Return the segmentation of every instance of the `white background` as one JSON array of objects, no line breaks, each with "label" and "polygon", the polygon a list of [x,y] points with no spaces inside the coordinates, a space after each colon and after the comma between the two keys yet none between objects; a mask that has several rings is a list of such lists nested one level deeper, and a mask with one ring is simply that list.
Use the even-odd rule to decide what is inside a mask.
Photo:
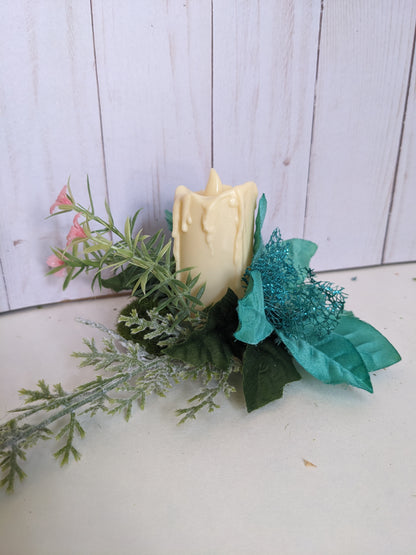
[{"label": "white background", "polygon": [[144,208],[141,224],[151,232],[164,225],[163,210],[171,208],[176,186],[183,184],[196,191],[204,188],[212,164],[224,182],[233,185],[254,179],[270,201],[265,236],[278,225],[284,237],[303,236],[320,244],[313,264],[317,271],[415,260],[416,157],[415,152],[416,95],[414,63],[415,0],[246,0],[37,0],[2,0],[0,10],[0,311],[90,295],[90,279],[76,281],[63,293],[59,278],[45,276],[49,246],[63,246],[72,218],[45,220],[49,207],[70,175],[75,196],[86,203],[86,174],[90,176],[96,205],[102,207],[106,195],[119,224],[139,207]]}]

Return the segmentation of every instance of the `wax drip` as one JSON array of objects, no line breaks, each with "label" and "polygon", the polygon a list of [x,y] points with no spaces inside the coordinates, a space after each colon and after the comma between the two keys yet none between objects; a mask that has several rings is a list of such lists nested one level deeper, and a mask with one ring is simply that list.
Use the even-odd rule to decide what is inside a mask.
[{"label": "wax drip", "polygon": [[243,201],[241,197],[238,193],[234,192],[234,195],[230,198],[229,202],[229,206],[237,208],[237,213],[235,218],[236,228],[236,232],[234,241],[233,258],[233,262],[235,267],[240,267],[242,260],[243,238]]}]

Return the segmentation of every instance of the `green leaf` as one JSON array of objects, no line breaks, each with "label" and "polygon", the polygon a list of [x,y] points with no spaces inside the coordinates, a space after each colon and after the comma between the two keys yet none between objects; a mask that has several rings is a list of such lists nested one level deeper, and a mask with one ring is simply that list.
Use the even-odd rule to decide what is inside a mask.
[{"label": "green leaf", "polygon": [[229,365],[232,355],[232,351],[228,343],[222,341],[218,333],[211,331],[204,334],[197,332],[192,333],[185,342],[168,348],[165,353],[172,357],[197,366],[205,364],[212,364],[225,371]]},{"label": "green leaf", "polygon": [[278,346],[270,338],[256,346],[248,345],[243,358],[243,386],[247,409],[250,412],[270,402],[282,397],[284,387],[287,383],[301,379],[301,377],[295,368],[291,357],[282,345]]},{"label": "green leaf", "polygon": [[89,199],[90,204],[90,208],[91,214],[95,215],[94,214],[95,210],[94,209],[94,205],[91,190],[89,179],[89,177],[87,174],[87,188]]},{"label": "green leaf", "polygon": [[257,270],[253,270],[250,274],[249,282],[245,296],[238,301],[238,306],[237,310],[239,319],[239,326],[234,336],[240,341],[253,345],[258,344],[272,333],[273,327],[266,318],[264,307],[264,300],[261,273]]},{"label": "green leaf", "polygon": [[210,331],[216,330],[224,339],[231,341],[233,348],[233,352],[235,352],[237,343],[234,338],[234,333],[238,324],[238,319],[236,310],[238,301],[237,295],[229,288],[223,298],[209,308],[207,322],[204,328],[205,330]]},{"label": "green leaf", "polygon": [[369,324],[354,316],[352,312],[344,312],[341,317],[335,332],[349,340],[355,347],[359,353],[369,372],[384,368],[396,363],[401,360],[401,356],[394,347],[382,334]]},{"label": "green leaf", "polygon": [[131,234],[132,230],[131,227],[131,223],[130,218],[126,218],[125,222],[124,231],[125,240],[130,249],[132,249],[132,244],[133,246]]},{"label": "green leaf", "polygon": [[114,226],[114,220],[111,211],[109,203],[107,197],[104,201],[105,205],[105,209],[108,217],[109,226],[112,227]]},{"label": "green leaf", "polygon": [[292,355],[303,368],[317,378],[325,383],[333,384],[346,383],[373,393],[373,390],[367,368],[358,351],[351,341],[339,334],[334,332],[313,344],[299,338],[294,338],[287,336],[279,331],[278,334]]},{"label": "green leaf", "polygon": [[205,326],[200,330],[192,332],[185,341],[176,345],[170,347],[162,352],[170,356],[181,360],[196,366],[207,364],[213,364],[220,369],[227,370],[232,356],[241,357],[243,346],[235,340],[233,335],[238,324],[236,311],[237,297],[233,291],[229,289],[224,297],[210,308]]},{"label": "green leaf", "polygon": [[[133,230],[136,223],[136,221],[139,215],[142,210],[143,209],[141,209],[136,210],[136,211],[131,219],[131,229]],[[136,235],[140,235],[142,230],[139,230],[138,234]]]}]

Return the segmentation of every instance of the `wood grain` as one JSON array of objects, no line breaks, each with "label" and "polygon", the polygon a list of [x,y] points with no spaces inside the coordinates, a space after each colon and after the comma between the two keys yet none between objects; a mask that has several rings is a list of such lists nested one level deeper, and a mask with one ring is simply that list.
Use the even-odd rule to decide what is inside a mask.
[{"label": "wood grain", "polygon": [[6,287],[2,265],[0,262],[0,312],[4,312],[10,310],[10,306]]},{"label": "wood grain", "polygon": [[305,236],[317,242],[320,246],[315,263],[321,269],[370,265],[380,263],[392,190],[405,102],[416,14],[416,3],[407,1],[399,1],[392,3],[387,0],[367,1],[354,0],[350,2],[325,2],[323,14],[318,77],[316,95],[316,105],[305,230]]},{"label": "wood grain", "polygon": [[415,221],[416,209],[416,83],[416,58],[414,57],[406,109],[406,115],[403,132],[395,190],[385,247],[383,262],[388,263],[416,260],[416,225]]},{"label": "wood grain", "polygon": [[253,179],[267,196],[269,207],[264,230],[265,239],[277,225],[285,237],[303,236],[320,244],[313,262],[315,269],[334,269],[416,259],[415,186],[416,67],[410,75],[416,17],[416,3],[412,0],[352,0],[348,2],[323,0],[238,0],[102,1],[4,0],[0,4],[0,273],[0,311],[91,295],[90,279],[78,279],[63,293],[59,278],[45,276],[49,246],[63,246],[72,217],[45,220],[49,207],[70,175],[75,196],[87,204],[85,181],[89,173],[97,210],[103,212],[106,192],[119,225],[138,208],[144,208],[141,223],[149,233],[164,226],[164,210],[171,208],[176,185],[183,184],[194,190],[204,189],[212,161],[224,183],[235,185]]},{"label": "wood grain", "polygon": [[155,231],[164,225],[164,209],[171,209],[176,186],[183,184],[197,191],[204,188],[209,174],[211,154],[211,44],[210,1],[188,2],[181,1],[125,2],[113,1],[93,1],[94,26],[107,171],[111,206],[119,222],[138,208],[144,208],[141,222],[147,231]]},{"label": "wood grain", "polygon": [[2,132],[0,136],[1,170],[0,237],[0,254],[8,296],[7,305],[12,309],[70,298],[77,298],[91,294],[90,280],[75,282],[64,294],[61,290],[62,281],[55,277],[45,278],[46,264],[50,246],[63,246],[71,221],[70,217],[45,221],[50,206],[70,175],[74,190],[78,190],[80,199],[86,199],[86,176],[89,172],[98,202],[105,192],[102,151],[96,88],[89,5],[85,2],[57,2],[49,0],[41,2],[6,1],[0,4],[0,34],[1,68],[0,97]]},{"label": "wood grain", "polygon": [[251,180],[256,181],[260,191],[266,194],[268,201],[268,215],[264,228],[264,235],[266,239],[274,227],[279,226],[285,237],[302,235],[310,148],[320,8],[319,1],[292,2],[271,0],[222,2],[213,0],[214,25],[213,136],[215,167],[225,183],[234,185]]}]

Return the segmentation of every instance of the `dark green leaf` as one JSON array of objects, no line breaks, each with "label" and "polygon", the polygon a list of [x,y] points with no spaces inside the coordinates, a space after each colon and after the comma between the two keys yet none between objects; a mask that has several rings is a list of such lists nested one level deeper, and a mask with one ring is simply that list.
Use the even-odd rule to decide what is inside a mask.
[{"label": "dark green leaf", "polygon": [[211,331],[206,333],[196,332],[192,333],[185,342],[168,348],[165,353],[175,358],[197,366],[204,364],[213,364],[222,370],[226,370],[232,357],[232,351],[228,343],[224,342],[216,331]]},{"label": "dark green leaf", "polygon": [[270,338],[256,346],[248,345],[243,358],[243,386],[247,409],[250,412],[282,396],[284,387],[287,383],[301,379],[301,377],[294,367],[292,358],[287,352],[282,345],[277,346],[271,338]]},{"label": "dark green leaf", "polygon": [[168,355],[194,365],[197,366],[204,364],[210,363],[223,370],[227,370],[232,356],[242,357],[243,345],[236,340],[233,335],[238,324],[236,311],[237,297],[234,292],[229,289],[224,297],[210,308],[208,313],[207,322],[202,330],[195,331],[190,334],[186,341],[168,348],[164,352]]},{"label": "dark green leaf", "polygon": [[[144,338],[148,331],[149,330],[145,330],[133,333],[127,324],[119,318],[117,326],[117,332],[126,339],[140,344],[151,354],[159,355],[161,351],[156,339],[150,339]],[[137,315],[141,318],[149,319],[148,311],[155,307],[154,299],[147,297],[135,299],[120,311],[120,316],[130,316],[135,309]]]},{"label": "dark green leaf", "polygon": [[165,210],[165,219],[167,223],[169,231],[173,232],[172,231],[173,227],[173,219],[172,212],[168,210]]},{"label": "dark green leaf", "polygon": [[104,287],[112,290],[118,292],[132,289],[133,285],[137,280],[139,275],[142,272],[138,268],[132,265],[128,265],[126,269],[111,277],[106,279],[101,278],[101,283]]},{"label": "dark green leaf", "polygon": [[229,288],[222,299],[209,308],[207,322],[204,329],[208,331],[212,331],[216,330],[227,341],[231,340],[233,344],[237,344],[233,336],[238,324],[238,319],[236,310],[238,301],[237,295]]}]

